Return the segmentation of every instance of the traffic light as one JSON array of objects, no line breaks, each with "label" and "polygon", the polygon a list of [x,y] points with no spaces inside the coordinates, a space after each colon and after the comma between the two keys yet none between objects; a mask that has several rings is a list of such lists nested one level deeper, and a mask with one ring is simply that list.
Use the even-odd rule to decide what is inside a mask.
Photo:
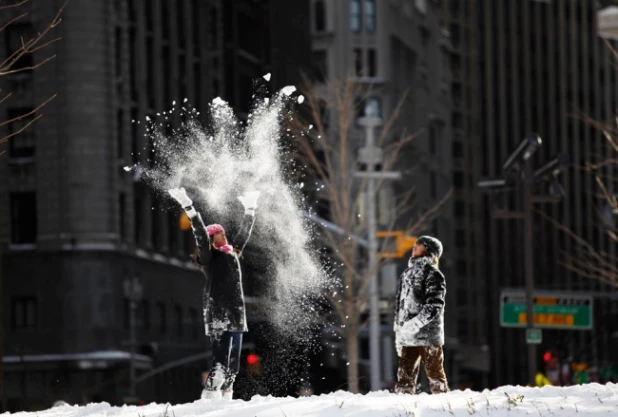
[{"label": "traffic light", "polygon": [[545,352],[543,356],[543,361],[547,363],[547,362],[551,361],[552,357],[552,353],[550,352]]},{"label": "traffic light", "polygon": [[183,211],[180,216],[179,223],[180,229],[184,231],[191,229],[191,222],[189,218],[185,212]]},{"label": "traffic light", "polygon": [[247,370],[248,374],[253,375],[259,375],[261,372],[261,357],[254,353],[250,353],[246,356]]}]

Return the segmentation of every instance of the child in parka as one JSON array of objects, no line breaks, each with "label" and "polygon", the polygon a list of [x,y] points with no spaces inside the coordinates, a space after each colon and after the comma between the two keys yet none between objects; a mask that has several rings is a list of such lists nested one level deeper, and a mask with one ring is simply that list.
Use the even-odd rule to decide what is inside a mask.
[{"label": "child in parka", "polygon": [[402,274],[397,294],[394,325],[397,352],[399,357],[398,382],[395,389],[396,393],[415,394],[421,360],[429,380],[432,393],[443,393],[449,391],[443,365],[444,325],[444,312],[446,288],[445,277],[438,268],[438,261],[444,250],[439,240],[429,236],[423,236],[417,239],[407,268]]}]

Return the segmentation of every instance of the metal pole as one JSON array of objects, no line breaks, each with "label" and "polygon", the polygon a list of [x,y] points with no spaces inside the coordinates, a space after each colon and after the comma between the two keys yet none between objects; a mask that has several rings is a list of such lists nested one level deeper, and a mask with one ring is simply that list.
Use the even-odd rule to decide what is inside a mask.
[{"label": "metal pole", "polygon": [[131,297],[129,302],[130,304],[130,386],[129,395],[134,398],[136,394],[136,380],[135,357],[136,335],[136,301]]},{"label": "metal pole", "polygon": [[369,284],[370,330],[370,382],[371,390],[374,391],[381,389],[380,364],[380,321],[378,303],[377,264],[376,216],[375,199],[375,181],[371,176],[375,169],[374,156],[374,134],[373,127],[369,125],[366,129],[366,145],[370,152],[370,161],[367,165],[367,172],[369,176],[367,180],[366,196],[367,212],[367,222],[369,269],[371,273]]},{"label": "metal pole", "polygon": [[[532,207],[531,192],[532,182],[528,180],[524,180],[523,185],[523,201],[524,223],[524,239],[525,275],[527,308],[527,329],[534,329],[534,314],[533,307],[534,285],[534,256],[533,247],[534,241],[533,230]],[[528,365],[529,381],[531,386],[535,386],[536,364],[536,345],[532,343],[527,343],[528,349]]]}]

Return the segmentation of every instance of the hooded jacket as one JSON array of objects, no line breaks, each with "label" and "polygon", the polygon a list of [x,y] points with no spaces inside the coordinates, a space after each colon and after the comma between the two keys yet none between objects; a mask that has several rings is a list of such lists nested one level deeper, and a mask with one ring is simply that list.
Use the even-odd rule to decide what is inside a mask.
[{"label": "hooded jacket", "polygon": [[431,346],[444,344],[444,312],[446,288],[445,278],[441,271],[432,263],[430,257],[421,257],[419,258],[410,258],[407,269],[402,274],[399,284],[396,301],[394,328],[396,335],[397,349],[399,353],[402,346]]},{"label": "hooded jacket", "polygon": [[[200,214],[193,211],[189,216],[198,249],[198,261],[202,266],[202,272],[205,278],[205,283],[203,293],[203,313],[206,335],[218,337],[225,331],[248,332],[242,281],[242,272],[238,256],[234,251],[228,253],[215,249],[211,242]],[[237,234],[228,242],[242,252],[251,234],[255,219],[253,213],[246,213]]]}]

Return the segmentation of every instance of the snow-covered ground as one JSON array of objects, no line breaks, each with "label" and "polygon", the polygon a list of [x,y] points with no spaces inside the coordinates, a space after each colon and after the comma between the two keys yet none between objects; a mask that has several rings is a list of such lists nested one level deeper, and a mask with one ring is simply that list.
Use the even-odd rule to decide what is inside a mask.
[{"label": "snow-covered ground", "polygon": [[160,417],[191,417],[195,416],[240,417],[283,417],[306,416],[335,417],[351,416],[360,417],[387,417],[394,416],[425,417],[452,416],[459,417],[480,416],[501,417],[526,415],[548,417],[618,416],[618,384],[588,384],[583,386],[530,388],[507,386],[490,391],[476,392],[467,390],[438,395],[421,394],[416,396],[391,394],[385,391],[370,393],[366,395],[356,395],[341,391],[326,395],[297,398],[254,397],[251,401],[233,400],[217,400],[213,402],[201,400],[182,405],[151,404],[139,407],[134,406],[112,407],[106,403],[92,404],[85,406],[62,406],[35,413],[16,413],[15,416],[49,417],[62,416],[85,417],[103,416]]}]

